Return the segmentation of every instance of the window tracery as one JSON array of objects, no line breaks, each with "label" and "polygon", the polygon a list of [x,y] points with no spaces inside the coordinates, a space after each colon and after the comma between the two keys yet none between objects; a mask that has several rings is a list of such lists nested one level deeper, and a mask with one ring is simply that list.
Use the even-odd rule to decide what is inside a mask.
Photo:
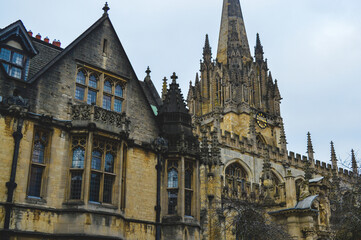
[{"label": "window tracery", "polygon": [[43,180],[47,162],[46,158],[48,145],[49,141],[49,133],[45,131],[40,130],[36,130],[34,135],[32,155],[31,159],[30,174],[28,188],[28,197],[35,197],[39,198],[42,197]]},{"label": "window tracery", "polygon": [[176,214],[177,203],[178,199],[178,165],[177,161],[169,161],[168,164],[168,175],[167,173],[168,179],[168,183],[167,187],[168,193],[168,214]]},{"label": "window tracery", "polygon": [[70,191],[70,199],[75,200],[80,200],[82,195],[83,176],[84,168],[85,154],[86,144],[86,140],[85,136],[74,136],[72,139],[72,163],[70,172],[71,176]]},{"label": "window tracery", "polygon": [[122,107],[124,99],[124,93],[125,81],[116,79],[111,77],[104,73],[99,73],[93,70],[89,70],[82,67],[80,67],[77,74],[76,79],[75,99],[82,101],[86,101],[90,105],[92,104],[100,106],[109,111],[122,112]]}]

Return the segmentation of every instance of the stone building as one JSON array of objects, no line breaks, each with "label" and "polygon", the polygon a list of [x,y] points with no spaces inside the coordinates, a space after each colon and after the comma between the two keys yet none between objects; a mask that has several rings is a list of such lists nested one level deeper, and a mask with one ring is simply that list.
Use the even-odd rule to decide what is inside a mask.
[{"label": "stone building", "polygon": [[332,167],[314,159],[311,136],[308,136],[308,158],[288,151],[280,110],[281,94],[269,71],[259,36],[256,43],[255,56],[251,55],[239,0],[224,0],[217,58],[212,60],[212,51],[206,36],[200,75],[190,87],[186,105],[174,72],[169,85],[165,78],[161,96],[157,92],[147,68],[145,80],[140,81],[133,69],[109,18],[107,3],[102,17],[63,50],[58,40],[50,43],[48,37],[42,40],[40,35],[33,37],[20,20],[0,30],[0,168],[0,239],[38,240],[43,239],[172,239],[180,240],[197,239],[237,239],[237,233],[224,227],[228,219],[218,212],[225,199],[239,199],[264,204],[270,217],[277,223],[285,225],[294,239],[328,239],[331,232],[329,221],[330,213],[329,195],[332,181],[340,180],[346,185],[352,181],[353,174],[338,168],[334,148],[332,144]]}]

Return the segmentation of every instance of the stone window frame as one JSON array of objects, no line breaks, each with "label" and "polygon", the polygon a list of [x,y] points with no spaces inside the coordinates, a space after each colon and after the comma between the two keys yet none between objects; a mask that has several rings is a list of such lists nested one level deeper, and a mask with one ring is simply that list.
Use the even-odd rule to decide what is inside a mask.
[{"label": "stone window frame", "polygon": [[[178,214],[179,200],[180,191],[179,190],[180,171],[179,170],[179,161],[175,159],[169,159],[167,162],[167,172],[166,176],[167,176],[166,182],[167,194],[167,215],[176,215]],[[177,172],[177,187],[169,186],[169,177],[170,171],[174,171],[173,170]],[[170,200],[172,198],[176,198],[175,202],[171,203]],[[172,205],[174,205],[174,209],[170,209],[171,204]],[[176,195],[176,197],[171,197],[171,194]]]},{"label": "stone window frame", "polygon": [[236,187],[238,195],[240,197],[243,191],[247,192],[248,189],[247,184],[249,181],[250,177],[247,171],[243,165],[238,161],[234,161],[225,167],[224,172],[225,179],[223,180],[225,181],[224,186],[228,189],[229,193],[228,192],[229,196],[233,195],[233,191],[234,191]]},{"label": "stone window frame", "polygon": [[[49,169],[48,166],[50,162],[51,153],[50,148],[51,148],[52,132],[50,129],[43,128],[38,126],[34,126],[34,131],[31,150],[31,155],[29,163],[29,169],[26,194],[26,200],[35,200],[46,201],[47,188],[48,172]],[[42,170],[41,183],[39,196],[34,196],[30,194],[31,183],[32,179],[32,167],[41,168]],[[42,163],[34,161],[34,157],[35,145],[37,141],[38,141],[44,145],[43,157],[43,161]],[[47,138],[46,140],[42,139],[42,136],[46,134]],[[39,133],[39,140],[36,140],[36,134]]]},{"label": "stone window frame", "polygon": [[[118,204],[120,208],[120,199],[118,199],[119,192],[123,186],[119,179],[122,178],[123,166],[119,164],[123,162],[124,155],[123,144],[114,139],[101,135],[102,134],[96,135],[90,132],[81,132],[72,133],[70,144],[69,159],[69,173],[68,178],[66,204],[84,204],[86,203],[100,205],[104,207],[115,208]],[[92,155],[94,148],[93,141],[101,141],[105,144],[108,143],[113,144],[115,149],[112,149],[112,153],[114,158],[113,167],[113,173],[104,173],[104,167],[101,171],[91,169],[92,161]],[[90,195],[91,173],[93,172],[98,172],[103,174],[99,196],[99,201],[90,201]],[[103,182],[104,174],[107,174],[113,176],[113,184],[111,194],[111,202],[103,202]],[[72,173],[77,173],[81,173],[82,180],[79,198],[72,198]],[[84,149],[84,160],[82,168],[76,168],[72,167],[73,161],[73,150],[80,146]],[[74,144],[74,139],[80,139],[80,138],[84,140],[83,144]],[[102,156],[102,165],[104,164],[105,156]]]},{"label": "stone window frame", "polygon": [[[113,204],[114,192],[114,183],[117,176],[115,167],[117,154],[116,143],[95,136],[93,140],[92,147],[91,157],[90,162],[91,165],[90,176],[93,174],[97,174],[100,175],[100,187],[98,193],[98,201],[90,200],[91,196],[92,180],[90,177],[89,187],[89,202],[94,203],[109,204]],[[111,198],[110,202],[104,199],[105,185],[105,178],[112,178],[111,194]],[[94,152],[102,152],[101,156],[100,169],[93,168],[93,157]],[[105,169],[106,157],[109,153],[113,158],[113,164],[111,173]]]},{"label": "stone window frame", "polygon": [[[126,97],[126,87],[127,81],[122,78],[118,77],[114,75],[100,70],[89,66],[77,66],[77,69],[75,79],[75,87],[74,98],[76,102],[80,102],[89,104],[88,101],[89,90],[97,93],[96,99],[95,103],[91,103],[110,111],[114,111],[120,113],[124,112],[124,104]],[[77,87],[84,89],[84,94],[83,99],[77,99],[75,93]],[[89,85],[89,79],[93,74],[97,79],[97,89]],[[83,72],[85,76],[85,83],[81,83],[76,81],[79,72]],[[110,97],[110,109],[104,108],[104,96]],[[106,81],[109,81],[111,85],[111,92],[104,91],[104,85]],[[116,94],[116,87],[119,86],[122,88],[122,95]],[[120,111],[117,111],[115,104],[116,101],[120,101],[121,108]]]}]

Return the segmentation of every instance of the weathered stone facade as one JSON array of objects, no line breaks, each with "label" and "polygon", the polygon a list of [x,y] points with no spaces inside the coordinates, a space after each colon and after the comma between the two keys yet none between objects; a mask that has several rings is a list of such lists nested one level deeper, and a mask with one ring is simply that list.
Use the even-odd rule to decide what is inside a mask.
[{"label": "weathered stone facade", "polygon": [[108,15],[109,6],[105,5],[103,16],[65,49],[32,36],[32,32],[27,32],[22,22],[18,21],[0,30],[0,169],[0,239],[52,239],[129,239],[224,240],[237,239],[234,229],[224,227],[229,220],[221,211],[226,200],[237,199],[262,205],[267,211],[267,217],[285,226],[293,238],[309,240],[329,239],[331,235],[329,195],[334,184],[349,185],[357,174],[357,164],[353,157],[353,173],[338,168],[334,147],[332,144],[332,165],[315,161],[311,138],[308,134],[308,157],[287,151],[286,137],[280,112],[281,94],[269,71],[259,36],[257,36],[254,58],[251,54],[239,0],[224,0],[217,56],[214,60],[207,35],[201,65],[201,74],[190,87],[186,106],[174,73],[168,86],[165,79],[161,98],[153,85],[148,67],[144,81],[139,81],[118,38]]},{"label": "weathered stone facade", "polygon": [[[198,188],[199,150],[197,138],[192,135],[190,115],[184,105],[181,113],[177,108],[165,111],[172,115],[180,114],[189,118],[185,128],[173,131],[172,136],[162,133],[164,127],[154,109],[161,109],[180,101],[184,104],[183,98],[171,99],[163,104],[151,81],[149,73],[144,82],[139,81],[115,32],[108,15],[106,4],[103,16],[65,49],[32,36],[26,30],[20,20],[1,30],[0,102],[0,161],[2,172],[0,180],[0,239],[154,239],[159,232],[162,239],[200,239]],[[168,171],[167,166],[169,160],[178,165],[172,188],[175,193],[176,211],[168,213]],[[165,136],[170,147],[159,153],[153,143],[161,133]],[[184,168],[192,163],[192,170]],[[179,86],[175,84],[175,91],[180,91]],[[187,179],[186,171],[192,171]],[[190,201],[185,203],[186,195]]]}]

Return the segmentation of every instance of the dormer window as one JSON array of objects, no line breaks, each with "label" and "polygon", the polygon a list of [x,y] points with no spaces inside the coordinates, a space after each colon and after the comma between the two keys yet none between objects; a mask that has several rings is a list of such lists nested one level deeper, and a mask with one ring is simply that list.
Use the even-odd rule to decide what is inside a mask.
[{"label": "dormer window", "polygon": [[19,79],[27,80],[28,71],[29,67],[29,59],[24,56],[24,55],[12,50],[2,47],[0,53],[0,60],[6,71],[9,76]]}]

